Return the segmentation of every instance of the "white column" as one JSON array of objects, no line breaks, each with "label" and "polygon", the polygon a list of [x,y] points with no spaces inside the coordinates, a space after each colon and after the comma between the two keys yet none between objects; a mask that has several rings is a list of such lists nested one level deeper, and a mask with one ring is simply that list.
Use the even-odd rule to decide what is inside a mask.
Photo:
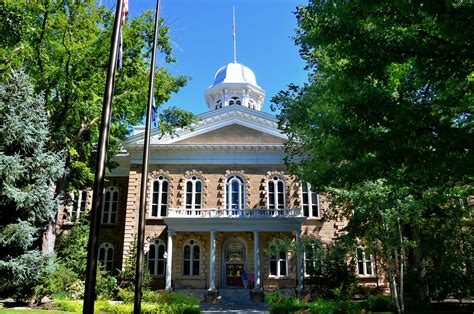
[{"label": "white column", "polygon": [[261,281],[260,264],[260,260],[259,256],[260,252],[259,235],[259,231],[254,231],[254,274],[255,280],[254,289],[257,290],[261,290]]},{"label": "white column", "polygon": [[172,235],[173,237],[173,232],[168,230],[167,252],[167,257],[166,276],[166,290],[170,290],[172,287],[172,260],[173,244]]},{"label": "white column", "polygon": [[216,247],[216,233],[215,231],[211,231],[210,246],[210,272],[209,270],[210,277],[210,281],[209,290],[215,290],[216,288],[215,281],[215,277]]},{"label": "white column", "polygon": [[297,289],[299,290],[303,290],[304,275],[303,272],[303,256],[304,252],[302,247],[300,247],[301,245],[301,241],[299,232],[295,232],[296,243],[297,251],[296,249],[297,259]]}]

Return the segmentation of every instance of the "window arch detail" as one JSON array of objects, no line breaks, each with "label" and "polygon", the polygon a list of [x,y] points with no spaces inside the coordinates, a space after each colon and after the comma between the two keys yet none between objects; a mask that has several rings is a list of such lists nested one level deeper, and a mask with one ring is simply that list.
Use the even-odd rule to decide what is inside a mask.
[{"label": "window arch detail", "polygon": [[241,178],[243,182],[244,192],[244,198],[243,208],[251,208],[250,193],[250,189],[248,185],[249,177],[245,174],[244,170],[237,171],[233,171],[227,170],[218,180],[218,187],[217,202],[218,208],[224,209],[228,209],[227,200],[227,179],[232,176],[237,176]]},{"label": "window arch detail", "polygon": [[113,269],[113,260],[114,252],[113,245],[109,243],[102,243],[99,248],[98,256],[98,260],[107,272],[111,273]]},{"label": "window arch detail", "polygon": [[286,206],[286,194],[285,183],[283,178],[275,175],[269,178],[267,184],[267,208],[270,209],[283,210]]},{"label": "window arch detail", "polygon": [[183,276],[199,276],[200,272],[200,260],[201,250],[199,242],[194,239],[190,239],[192,240],[188,240],[184,243],[183,250]]},{"label": "window arch detail", "polygon": [[159,175],[153,179],[151,187],[152,188],[151,199],[151,209],[149,215],[151,217],[163,217],[167,215],[167,211],[169,199],[169,182],[167,178],[163,175]]},{"label": "window arch detail", "polygon": [[229,101],[229,106],[232,105],[241,105],[241,101],[239,97],[234,97],[236,96],[232,97],[231,97]]},{"label": "window arch detail", "polygon": [[198,171],[193,169],[194,170],[186,171],[184,174],[179,180],[177,199],[177,206],[181,208],[188,208],[187,203],[187,189],[188,181],[194,177],[196,177],[196,180],[201,180],[201,208],[206,208],[208,204],[207,205],[208,187],[208,179],[203,175],[202,171]]},{"label": "window arch detail", "polygon": [[160,239],[155,239],[149,242],[147,257],[148,267],[151,276],[164,276],[166,267],[165,268],[166,263],[165,258],[166,247],[164,242]]},{"label": "window arch detail", "polygon": [[112,187],[108,187],[105,191],[103,196],[102,209],[101,222],[104,224],[116,224],[119,195],[119,191],[117,187],[113,186]]},{"label": "window arch detail", "polygon": [[[171,202],[174,198],[173,183],[173,177],[169,175],[169,171],[155,170],[149,173],[148,178],[148,186],[150,186],[149,195],[147,199],[147,218],[161,217],[161,211],[165,211],[165,216],[167,213],[167,208],[171,206]],[[161,203],[157,203],[160,201],[159,194],[159,188],[158,191],[155,195],[154,191],[155,187],[154,181],[160,178],[161,176],[163,180],[167,180],[167,194],[165,198],[167,202],[163,202],[163,196],[161,199]],[[158,199],[156,198],[158,195]]]}]

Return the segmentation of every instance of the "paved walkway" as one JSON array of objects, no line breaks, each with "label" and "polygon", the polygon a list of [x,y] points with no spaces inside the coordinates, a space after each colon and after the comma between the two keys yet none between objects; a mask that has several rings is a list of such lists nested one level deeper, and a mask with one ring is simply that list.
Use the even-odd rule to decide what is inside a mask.
[{"label": "paved walkway", "polygon": [[220,289],[218,299],[219,303],[215,304],[205,303],[201,303],[201,308],[204,313],[240,313],[269,313],[268,309],[268,305],[265,303],[255,303],[250,300],[250,291],[243,289]]}]

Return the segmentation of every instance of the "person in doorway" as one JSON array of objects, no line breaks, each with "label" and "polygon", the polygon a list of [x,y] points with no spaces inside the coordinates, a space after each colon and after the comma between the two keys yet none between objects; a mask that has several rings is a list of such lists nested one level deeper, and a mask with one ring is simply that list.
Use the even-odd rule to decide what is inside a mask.
[{"label": "person in doorway", "polygon": [[249,276],[249,282],[250,286],[249,287],[250,289],[254,289],[254,285],[255,277],[253,273],[252,272]]},{"label": "person in doorway", "polygon": [[242,273],[242,278],[243,286],[246,290],[248,286],[248,275],[246,271],[244,270]]}]

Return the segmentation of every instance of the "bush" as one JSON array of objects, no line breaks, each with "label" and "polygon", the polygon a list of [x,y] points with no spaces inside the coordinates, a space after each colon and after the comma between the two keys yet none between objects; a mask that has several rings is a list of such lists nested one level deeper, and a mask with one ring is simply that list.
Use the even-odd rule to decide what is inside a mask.
[{"label": "bush", "polygon": [[101,267],[97,268],[96,285],[96,291],[97,299],[102,300],[108,299],[112,299],[116,296],[117,279],[111,275]]},{"label": "bush", "polygon": [[35,293],[37,300],[44,296],[49,296],[55,299],[77,299],[83,297],[84,286],[82,281],[78,277],[76,273],[63,265],[60,264],[56,271],[44,277],[41,284],[35,287]]},{"label": "bush", "polygon": [[[182,314],[188,314],[201,313],[199,306],[194,304],[185,304],[181,303],[175,304],[152,304],[142,303],[141,308],[141,313],[159,313]],[[117,303],[111,304],[107,301],[97,301],[95,303],[94,312],[126,313],[133,313],[133,303]],[[82,302],[78,301],[56,301],[55,305],[63,311],[78,312],[82,312]]]},{"label": "bush", "polygon": [[367,300],[362,302],[361,301],[362,306],[365,310],[372,311],[387,311],[392,309],[392,300],[391,296],[369,296]]}]

